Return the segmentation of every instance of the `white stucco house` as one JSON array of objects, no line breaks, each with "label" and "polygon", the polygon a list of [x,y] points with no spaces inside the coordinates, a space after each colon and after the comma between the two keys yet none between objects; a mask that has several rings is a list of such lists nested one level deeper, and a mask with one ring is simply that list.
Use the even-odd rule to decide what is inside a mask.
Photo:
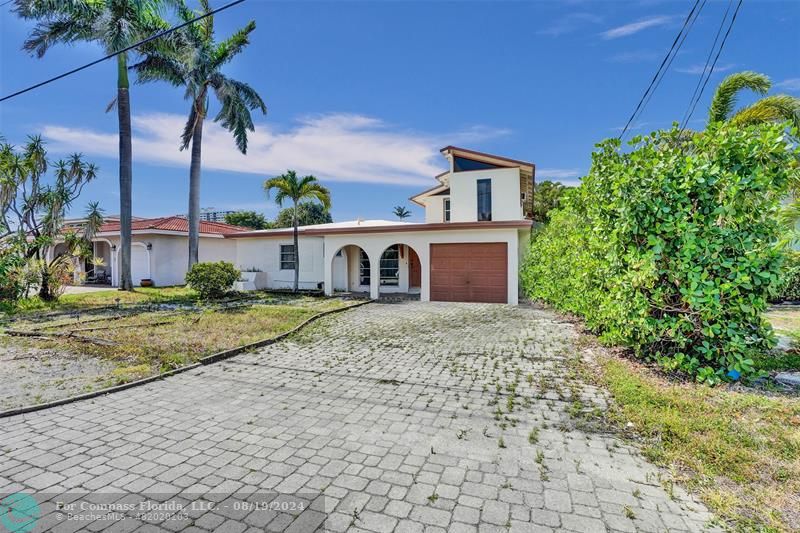
[{"label": "white stucco house", "polygon": [[[414,196],[410,200],[425,208],[425,223],[415,223],[381,220],[359,220],[300,227],[299,240],[301,289],[322,289],[328,295],[341,291],[368,293],[373,299],[387,293],[418,293],[421,300],[518,303],[518,264],[530,235],[535,173],[534,164],[448,145],[440,151],[449,163],[449,170],[435,177],[435,186]],[[264,271],[266,288],[288,288],[292,286],[294,274],[292,229],[252,230],[204,220],[201,224],[200,261],[230,261],[242,270]],[[133,223],[132,274],[135,285],[148,278],[157,286],[183,284],[188,260],[187,221],[179,216],[151,219],[135,219]],[[95,256],[104,258],[104,266],[94,268],[93,277],[117,286],[119,223],[114,219],[103,226],[95,239]]]}]

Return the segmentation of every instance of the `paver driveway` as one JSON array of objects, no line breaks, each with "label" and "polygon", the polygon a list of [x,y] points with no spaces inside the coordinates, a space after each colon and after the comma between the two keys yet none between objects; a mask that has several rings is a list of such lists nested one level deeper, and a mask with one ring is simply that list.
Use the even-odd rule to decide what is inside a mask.
[{"label": "paver driveway", "polygon": [[180,491],[218,501],[228,494],[295,494],[294,505],[239,509],[219,504],[214,511],[191,509],[186,520],[169,519],[124,512],[125,521],[68,522],[46,511],[36,530],[73,531],[79,528],[117,530],[289,530],[446,531],[657,531],[700,530],[711,515],[677,488],[669,495],[660,487],[658,472],[618,439],[597,429],[591,413],[605,408],[603,394],[581,382],[569,360],[576,354],[574,329],[547,311],[494,305],[407,302],[396,304],[372,304],[323,319],[288,341],[214,365],[109,396],[0,421],[0,493],[35,490],[39,496],[67,491],[112,494],[105,501],[135,501],[140,493],[169,496]]}]

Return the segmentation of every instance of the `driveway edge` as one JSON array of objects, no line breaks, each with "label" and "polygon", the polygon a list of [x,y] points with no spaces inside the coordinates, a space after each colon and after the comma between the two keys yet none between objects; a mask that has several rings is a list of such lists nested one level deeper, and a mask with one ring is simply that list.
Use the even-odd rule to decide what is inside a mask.
[{"label": "driveway edge", "polygon": [[375,300],[367,300],[347,306],[318,313],[308,318],[293,328],[276,336],[212,354],[200,359],[196,363],[135,381],[102,389],[41,404],[10,409],[0,412],[0,419],[38,411],[97,397],[121,391],[160,380],[184,372],[221,361],[251,350],[276,343],[299,331],[311,323],[323,317],[362,306],[372,302]]}]

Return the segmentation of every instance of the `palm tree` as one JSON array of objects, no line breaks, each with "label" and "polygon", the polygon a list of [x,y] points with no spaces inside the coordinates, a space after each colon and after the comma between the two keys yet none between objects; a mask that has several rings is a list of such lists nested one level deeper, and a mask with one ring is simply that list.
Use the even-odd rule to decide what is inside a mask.
[{"label": "palm tree", "polygon": [[304,201],[319,201],[326,209],[330,209],[331,202],[329,190],[318,182],[317,178],[311,175],[299,178],[294,170],[289,170],[284,174],[268,179],[263,184],[268,198],[272,191],[276,191],[275,200],[278,206],[283,206],[284,201],[291,200],[294,208],[293,225],[294,249],[294,293],[299,290],[299,269],[298,222],[297,214],[298,204]]},{"label": "palm tree", "polygon": [[[191,146],[190,180],[188,216],[189,228],[189,269],[198,261],[199,248],[201,157],[203,126],[208,110],[208,93],[213,92],[222,107],[214,119],[233,134],[237,148],[245,155],[247,151],[247,131],[255,131],[250,111],[257,109],[266,114],[266,107],[260,96],[247,84],[227,77],[221,73],[221,68],[249,44],[249,35],[255,28],[255,22],[251,21],[244,27],[222,42],[214,42],[214,16],[210,16],[189,26],[173,39],[163,41],[147,50],[145,59],[132,67],[136,72],[141,83],[158,80],[185,87],[185,98],[191,101],[188,118],[181,137],[181,151]],[[186,22],[211,11],[208,0],[200,0],[202,9],[199,14],[181,6],[178,11],[181,19]]]},{"label": "palm tree", "polygon": [[[165,2],[176,3],[171,0],[75,0],[65,1],[15,0],[15,12],[24,19],[38,21],[22,48],[40,58],[56,43],[72,44],[81,40],[100,44],[108,54],[117,52],[167,27],[159,15],[159,9]],[[117,90],[116,103],[118,112],[119,134],[120,235],[120,289],[132,291],[131,264],[132,170],[132,157],[129,83],[128,78],[128,52],[117,55]]]},{"label": "palm tree", "polygon": [[401,220],[402,220],[411,216],[411,212],[404,206],[396,206],[393,210],[393,214],[399,218]]},{"label": "palm tree", "polygon": [[[765,96],[771,87],[771,79],[766,75],[750,71],[744,71],[729,75],[718,86],[713,97],[709,112],[708,123],[724,121],[743,126],[767,122],[776,122],[791,121],[794,127],[800,128],[800,98],[784,94]],[[764,97],[750,105],[734,111],[738,94],[745,89],[752,91]]]}]

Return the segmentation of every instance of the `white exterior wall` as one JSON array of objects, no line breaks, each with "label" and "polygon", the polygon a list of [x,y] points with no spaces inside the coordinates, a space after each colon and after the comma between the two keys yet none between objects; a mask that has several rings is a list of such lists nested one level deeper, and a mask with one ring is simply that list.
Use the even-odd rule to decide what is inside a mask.
[{"label": "white exterior wall", "polygon": [[[236,244],[236,257],[234,263],[239,269],[257,268],[267,273],[267,286],[272,289],[285,288],[292,288],[294,281],[294,270],[280,270],[280,245],[293,245],[293,236],[285,236],[225,239]],[[324,279],[323,259],[324,255],[324,237],[308,237],[300,235],[299,240],[300,270],[299,282],[300,289],[317,289]]]},{"label": "white exterior wall", "polygon": [[431,196],[424,199],[423,201],[425,205],[425,223],[440,223],[444,222],[444,199],[450,196]]},{"label": "white exterior wall", "polygon": [[[324,262],[325,290],[328,295],[333,294],[333,262],[336,251],[343,246],[352,245],[362,247],[369,257],[372,269],[376,269],[383,251],[392,244],[407,244],[417,252],[421,265],[421,301],[430,301],[430,245],[437,243],[462,243],[503,242],[507,244],[508,262],[508,289],[507,302],[515,306],[518,302],[518,293],[519,281],[518,274],[520,255],[520,232],[515,228],[488,228],[480,229],[382,233],[342,235],[330,235],[325,237],[325,249],[326,253]],[[379,284],[379,276],[372,275],[371,279],[370,296],[376,299],[381,292],[392,292],[392,288],[386,287],[381,288]],[[405,286],[407,291],[408,283],[408,254],[405,256]],[[401,288],[403,284],[401,272]],[[399,287],[394,291],[400,291]]]},{"label": "white exterior wall", "polygon": [[[451,222],[477,222],[477,179],[491,179],[492,205],[492,221],[524,220],[521,203],[520,176],[519,168],[499,168],[493,169],[459,172],[450,174],[449,179],[451,206]],[[430,196],[423,200],[426,211],[426,222],[432,223],[443,222],[443,196]]]}]

